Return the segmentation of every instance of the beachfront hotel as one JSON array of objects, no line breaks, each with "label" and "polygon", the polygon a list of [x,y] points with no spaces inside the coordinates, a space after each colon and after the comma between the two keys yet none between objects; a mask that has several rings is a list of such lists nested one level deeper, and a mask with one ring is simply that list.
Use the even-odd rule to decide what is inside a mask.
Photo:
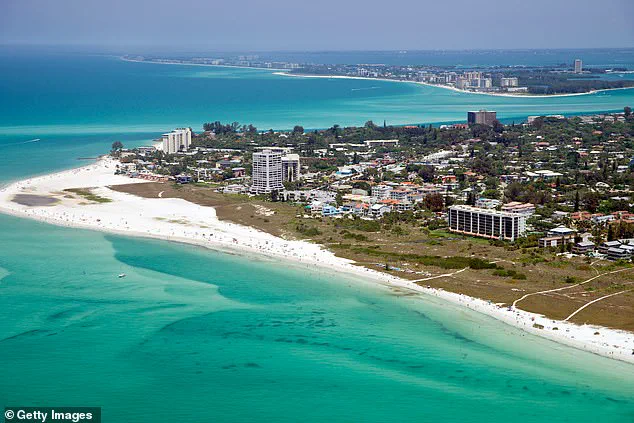
[{"label": "beachfront hotel", "polygon": [[255,194],[267,194],[277,190],[284,190],[283,181],[282,152],[269,149],[265,149],[261,151],[253,153],[252,184],[250,191]]},{"label": "beachfront hotel", "polygon": [[457,205],[449,208],[449,231],[474,236],[514,241],[525,234],[526,228],[526,214],[495,210],[463,205]]},{"label": "beachfront hotel", "polygon": [[192,133],[190,128],[177,128],[171,132],[162,135],[162,149],[164,153],[169,154],[173,154],[179,151],[184,150],[188,150],[191,144]]}]

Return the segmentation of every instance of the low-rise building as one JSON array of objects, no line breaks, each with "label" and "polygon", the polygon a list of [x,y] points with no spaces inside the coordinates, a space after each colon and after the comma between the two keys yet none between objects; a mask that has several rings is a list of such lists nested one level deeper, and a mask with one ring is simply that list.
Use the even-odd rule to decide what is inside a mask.
[{"label": "low-rise building", "polygon": [[575,243],[576,231],[572,229],[565,227],[561,226],[555,228],[548,231],[546,236],[542,238],[538,239],[538,245],[540,248],[555,247],[559,247],[563,245]]},{"label": "low-rise building", "polygon": [[620,247],[621,243],[620,241],[615,240],[613,241],[607,241],[600,244],[598,248],[598,251],[603,254],[607,254],[609,249],[612,248],[616,248]]},{"label": "low-rise building", "polygon": [[555,228],[548,231],[547,233],[547,237],[567,237],[571,236],[574,237],[576,233],[576,231],[572,229],[562,226],[560,226]]},{"label": "low-rise building", "polygon": [[391,191],[394,189],[390,186],[386,185],[376,185],[371,188],[372,193],[372,197],[379,200],[391,198]]},{"label": "low-rise building", "polygon": [[247,192],[249,190],[244,185],[234,184],[230,185],[228,185],[223,188],[223,193],[226,194],[242,194]]},{"label": "low-rise building", "polygon": [[591,241],[581,241],[573,246],[572,251],[573,253],[578,254],[587,254],[594,251],[595,247],[595,244]]},{"label": "low-rise building", "polygon": [[551,236],[543,237],[538,239],[538,244],[539,248],[557,247],[561,247],[563,245],[570,244],[574,243],[575,238],[573,233],[573,235],[569,235]]},{"label": "low-rise building", "polygon": [[341,214],[341,210],[331,205],[324,205],[321,210],[322,216],[326,217],[330,217],[334,216],[339,215]]},{"label": "low-rise building", "polygon": [[398,139],[393,139],[391,140],[369,140],[363,141],[367,148],[368,147],[396,147],[400,144]]},{"label": "low-rise building", "polygon": [[626,260],[630,258],[631,256],[631,252],[626,249],[617,247],[612,247],[614,248],[609,248],[607,252],[607,258],[611,260]]},{"label": "low-rise building", "polygon": [[383,215],[392,211],[392,210],[391,206],[385,204],[377,203],[378,204],[373,204],[369,209],[369,216],[373,217],[374,218],[379,218],[383,216]]},{"label": "low-rise building", "polygon": [[531,216],[535,211],[535,207],[533,204],[529,203],[513,202],[509,202],[511,203],[504,204],[501,209],[502,211],[514,214],[518,214],[527,216]]},{"label": "low-rise building", "polygon": [[491,209],[495,209],[496,208],[501,204],[501,201],[496,199],[484,198],[483,199],[482,197],[475,201],[475,206],[479,208]]}]

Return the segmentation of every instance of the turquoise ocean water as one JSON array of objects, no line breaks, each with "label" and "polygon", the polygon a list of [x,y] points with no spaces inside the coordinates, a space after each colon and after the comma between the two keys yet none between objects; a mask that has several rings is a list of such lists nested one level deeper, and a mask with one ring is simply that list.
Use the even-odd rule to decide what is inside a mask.
[{"label": "turquoise ocean water", "polygon": [[[101,405],[107,422],[214,421],[476,421],[579,421],[634,422],[634,366],[574,350],[523,333],[494,320],[434,299],[399,295],[381,287],[322,270],[294,267],[274,261],[223,254],[183,245],[62,228],[0,215],[0,405]],[[520,114],[548,106],[553,113],[620,109],[634,95],[628,91],[545,101],[522,98],[523,106],[495,98],[467,96],[443,90],[374,81],[309,80],[279,77],[263,71],[125,63],[106,56],[36,57],[14,53],[0,59],[0,143],[4,152],[0,166],[1,182],[80,165],[78,158],[102,154],[116,138],[131,146],[145,143],[157,134],[176,125],[198,125],[205,120],[237,120],[282,129],[298,123],[316,127],[356,123],[371,119],[402,123],[462,119],[450,106],[473,108],[481,101],[495,101],[497,110]]]}]

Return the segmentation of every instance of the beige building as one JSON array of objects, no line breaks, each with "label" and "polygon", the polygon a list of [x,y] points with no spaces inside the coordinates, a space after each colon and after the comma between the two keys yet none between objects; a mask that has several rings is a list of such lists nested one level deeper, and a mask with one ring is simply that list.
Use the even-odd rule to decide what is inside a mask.
[{"label": "beige building", "polygon": [[478,110],[480,111],[468,111],[467,116],[468,124],[476,124],[487,125],[492,126],[496,119],[496,112],[494,111]]},{"label": "beige building", "polygon": [[287,154],[281,158],[282,162],[282,178],[283,182],[294,182],[299,179],[300,171],[300,158],[299,154]]}]

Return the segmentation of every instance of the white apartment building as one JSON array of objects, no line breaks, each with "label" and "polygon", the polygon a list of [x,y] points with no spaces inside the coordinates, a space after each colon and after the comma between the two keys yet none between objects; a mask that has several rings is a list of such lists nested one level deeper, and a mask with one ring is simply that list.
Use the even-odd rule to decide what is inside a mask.
[{"label": "white apartment building", "polygon": [[191,128],[177,128],[171,132],[162,135],[162,150],[167,154],[173,154],[181,150],[189,150],[191,143]]},{"label": "white apartment building", "polygon": [[372,187],[371,192],[372,197],[373,197],[378,200],[386,199],[390,199],[393,188],[387,185],[376,185]]},{"label": "white apartment building", "polygon": [[516,77],[502,77],[500,80],[500,86],[503,87],[517,87],[518,85],[518,78]]},{"label": "white apartment building", "polygon": [[489,209],[486,209],[463,205],[449,207],[449,227],[450,231],[475,236],[497,239],[503,239],[513,241],[524,235],[526,226],[526,216],[522,214],[517,214]]},{"label": "white apartment building", "polygon": [[250,191],[255,194],[268,194],[275,190],[283,190],[282,152],[274,151],[269,149],[265,149],[261,151],[253,153],[252,184]]},{"label": "white apartment building", "polygon": [[583,69],[583,64],[581,59],[576,59],[574,62],[574,73],[582,73]]}]

